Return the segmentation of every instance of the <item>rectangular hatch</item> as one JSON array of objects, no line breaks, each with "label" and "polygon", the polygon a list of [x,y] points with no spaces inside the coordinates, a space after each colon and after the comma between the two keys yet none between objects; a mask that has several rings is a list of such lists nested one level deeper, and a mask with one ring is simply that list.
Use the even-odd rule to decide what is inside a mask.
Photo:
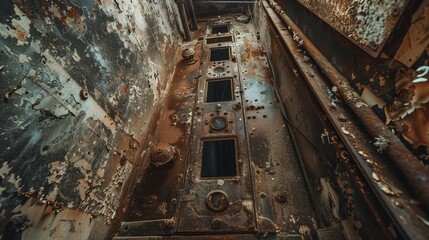
[{"label": "rectangular hatch", "polygon": [[218,79],[214,80],[208,80],[207,83],[206,102],[216,102],[229,101],[233,100],[232,93],[232,84],[231,79]]},{"label": "rectangular hatch", "polygon": [[230,60],[230,51],[229,47],[225,47],[227,48],[218,48],[210,49],[210,61],[219,61]]},{"label": "rectangular hatch", "polygon": [[214,178],[227,177],[231,177],[236,176],[237,172],[236,165],[236,154],[235,139],[224,139],[222,140],[207,140],[203,141],[202,161],[201,174],[201,178],[209,177]]},{"label": "rectangular hatch", "polygon": [[229,32],[229,28],[228,25],[224,24],[220,25],[213,25],[212,28],[212,34],[224,33]]}]

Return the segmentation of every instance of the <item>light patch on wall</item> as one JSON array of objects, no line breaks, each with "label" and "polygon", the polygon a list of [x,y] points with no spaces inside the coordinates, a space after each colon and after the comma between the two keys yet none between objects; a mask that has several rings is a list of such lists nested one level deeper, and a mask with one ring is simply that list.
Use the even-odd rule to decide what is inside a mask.
[{"label": "light patch on wall", "polygon": [[49,184],[55,183],[59,183],[66,172],[68,166],[68,162],[66,161],[56,161],[49,164],[50,175],[47,178]]},{"label": "light patch on wall", "polygon": [[0,175],[2,178],[6,178],[4,177],[9,173],[10,169],[9,164],[8,166],[8,162],[3,162],[3,164],[1,168],[0,169]]},{"label": "light patch on wall", "polygon": [[88,173],[91,172],[92,168],[91,164],[86,161],[87,160],[81,159],[74,163],[74,167],[80,170],[80,171],[84,176],[84,178],[78,180],[79,186],[78,184],[78,189],[80,197],[83,201],[86,197],[86,193],[89,189],[89,179],[90,177]]},{"label": "light patch on wall", "polygon": [[93,55],[96,61],[105,69],[109,71],[110,71],[110,67],[108,63],[104,58],[100,51],[99,47],[97,46],[90,46],[89,50]]},{"label": "light patch on wall", "polygon": [[53,5],[52,5],[48,7],[48,11],[52,13],[56,18],[61,19],[62,16],[61,15],[57,7]]},{"label": "light patch on wall", "polygon": [[[119,36],[123,42],[126,48],[128,48],[130,42],[136,45],[140,50],[147,49],[147,41],[141,41],[147,28],[147,24],[144,19],[144,10],[142,7],[141,2],[137,1],[112,1],[102,0],[98,7],[103,10],[106,15],[115,19],[119,24],[112,24],[111,27],[119,32]],[[122,26],[120,29],[116,26]]]},{"label": "light patch on wall", "polygon": [[31,59],[31,57],[27,57],[29,56],[23,54],[19,54],[18,58],[20,63],[24,64],[25,63],[29,63]]},{"label": "light patch on wall", "polygon": [[71,209],[64,209],[58,212],[54,211],[54,207],[44,204],[33,204],[37,201],[33,198],[29,198],[25,204],[17,209],[29,218],[31,224],[30,227],[24,230],[22,235],[22,239],[90,239],[90,231],[95,222],[90,220],[92,219],[91,214]]},{"label": "light patch on wall", "polygon": [[15,189],[19,191],[20,189],[19,183],[21,180],[21,178],[14,173],[10,174],[8,181],[12,184],[14,185]]},{"label": "light patch on wall", "polygon": [[154,62],[150,60],[148,62],[149,66],[148,66],[146,75],[150,84],[150,87],[154,96],[153,105],[154,107],[158,102],[158,100],[160,96],[159,81],[160,81],[159,74],[160,70],[161,72],[161,65],[157,64]]},{"label": "light patch on wall", "polygon": [[375,94],[368,88],[364,88],[362,93],[361,96],[362,98],[369,107],[377,106],[382,109],[386,104],[383,99],[379,97]]},{"label": "light patch on wall", "polygon": [[[369,43],[373,42],[374,44],[379,45],[383,42],[384,38],[383,36],[386,35],[386,23],[384,20],[388,18],[391,14],[388,10],[387,12],[384,3],[376,4],[372,1],[353,1],[361,3],[358,5],[356,4],[358,10],[358,14],[355,16],[356,26],[355,32],[358,36],[357,38]],[[381,19],[383,21],[377,21],[377,19]],[[371,14],[365,14],[369,12]]]},{"label": "light patch on wall", "polygon": [[80,59],[79,53],[78,55],[76,48],[73,53],[72,57],[76,62],[80,61],[81,57]]},{"label": "light patch on wall", "polygon": [[[166,42],[168,35],[170,42],[175,41],[171,24],[164,24],[171,21],[172,15],[175,4],[173,1],[164,1],[157,4],[153,4],[147,1],[112,1],[102,0],[99,7],[106,15],[114,18],[114,22],[109,23],[106,30],[109,32],[117,31],[120,38],[126,48],[129,48],[130,43],[136,45],[139,50],[147,50],[154,47],[149,45],[150,41],[147,41],[148,38],[153,38],[160,33],[159,32],[163,33],[163,41]],[[155,26],[150,26],[146,20],[147,16],[151,16],[156,15],[157,20],[154,22]],[[155,28],[158,32],[154,32]]]},{"label": "light patch on wall", "polygon": [[30,32],[30,26],[31,22],[30,20],[22,11],[17,5],[14,5],[15,15],[19,16],[17,17],[19,18],[13,18],[11,22],[12,28],[10,26],[0,23],[0,33],[3,38],[6,38],[11,37],[17,39],[17,44],[18,46],[23,45],[28,43],[27,40],[31,37]]},{"label": "light patch on wall", "polygon": [[[116,126],[114,121],[104,109],[100,107],[96,101],[89,95],[87,99],[85,100],[80,99],[80,93],[83,89],[54,58],[49,52],[49,50],[45,50],[44,55],[46,58],[46,64],[54,74],[50,77],[58,80],[62,86],[62,93],[59,97],[54,90],[50,89],[45,89],[51,92],[51,96],[55,96],[56,99],[64,106],[76,116],[78,115],[80,111],[84,111],[86,114],[84,120],[91,118],[98,120],[104,123],[105,127],[113,133],[117,132],[116,131]],[[72,106],[69,102],[65,101],[71,97],[79,104],[73,105]]]},{"label": "light patch on wall", "polygon": [[[175,16],[178,16],[178,13],[176,12],[177,8],[175,8],[176,4],[168,4],[164,1],[163,0],[162,4],[167,6],[163,6],[159,8],[158,9],[157,15],[159,18],[157,25],[158,30],[163,33],[164,41],[162,42],[167,42],[167,40],[171,41],[172,43],[174,40],[173,35],[170,33],[174,32],[174,29],[172,28],[174,19],[175,19]],[[169,20],[171,24],[167,24]]]},{"label": "light patch on wall", "polygon": [[115,174],[112,178],[109,185],[108,185],[107,189],[103,190],[103,195],[105,195],[105,198],[101,198],[99,193],[94,188],[89,194],[90,198],[85,201],[91,201],[100,204],[101,208],[99,213],[106,216],[106,222],[109,223],[114,218],[116,214],[116,210],[119,206],[122,193],[123,189],[122,188],[132,171],[133,167],[129,162],[125,162],[124,166],[118,166]]},{"label": "light patch on wall", "polygon": [[[15,174],[11,174],[9,175],[11,168],[8,163],[8,162],[5,161],[0,169],[0,175],[1,179],[7,179],[8,182],[14,185],[16,189],[20,189],[19,188],[18,182],[15,179]],[[0,190],[0,195],[7,188],[1,187]],[[1,203],[0,205],[1,207]],[[0,215],[1,217],[1,213]]]}]

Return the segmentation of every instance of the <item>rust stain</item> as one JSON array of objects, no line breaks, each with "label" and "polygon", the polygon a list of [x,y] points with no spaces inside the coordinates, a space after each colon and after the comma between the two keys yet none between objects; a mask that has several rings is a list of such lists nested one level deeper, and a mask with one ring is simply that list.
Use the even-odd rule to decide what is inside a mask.
[{"label": "rust stain", "polygon": [[71,28],[75,29],[78,34],[81,35],[84,31],[86,26],[85,22],[85,18],[80,14],[76,8],[70,7],[60,2],[51,5],[47,5],[43,4],[41,8],[48,12],[49,12],[55,16],[61,23],[70,28]]},{"label": "rust stain", "polygon": [[129,91],[129,85],[124,85],[126,86],[122,87],[121,91],[123,94],[127,94]]},{"label": "rust stain", "polygon": [[75,19],[80,17],[76,9],[72,7],[68,10],[68,17],[70,17]]},{"label": "rust stain", "polygon": [[28,37],[29,37],[29,34],[28,33],[21,25],[17,24],[13,24],[13,25],[15,28],[17,32],[17,34],[16,35],[18,40],[22,42],[26,42]]},{"label": "rust stain", "polygon": [[14,9],[16,17],[17,18],[12,18],[10,24],[11,25],[7,24],[0,23],[0,34],[3,38],[12,37],[18,40],[17,43],[18,46],[26,44],[31,35],[30,36],[30,31],[31,21],[26,14],[22,11],[20,7],[16,5],[14,5]]}]

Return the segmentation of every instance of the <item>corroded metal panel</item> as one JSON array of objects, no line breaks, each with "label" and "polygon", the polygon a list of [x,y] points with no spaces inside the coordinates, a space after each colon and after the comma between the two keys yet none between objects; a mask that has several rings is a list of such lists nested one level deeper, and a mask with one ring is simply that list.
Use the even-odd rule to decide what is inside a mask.
[{"label": "corroded metal panel", "polygon": [[[322,190],[313,194],[314,199],[320,199],[320,204],[315,205],[316,209],[324,205],[328,206],[326,195],[335,203],[331,205],[333,217],[341,219],[345,234],[353,239],[359,237],[352,232],[358,229],[357,234],[364,239],[370,236],[376,238],[387,238],[391,234],[401,234],[407,239],[427,239],[426,228],[416,216],[424,216],[423,210],[418,205],[410,204],[409,199],[410,193],[409,189],[392,165],[390,160],[377,153],[383,149],[381,137],[368,141],[362,129],[357,126],[349,112],[345,111],[344,104],[338,101],[335,95],[325,83],[323,75],[313,66],[314,62],[308,57],[299,44],[300,40],[296,38],[293,32],[287,31],[281,20],[277,18],[271,8],[266,8],[267,12],[275,28],[272,28],[276,41],[264,37],[263,44],[269,47],[267,51],[272,58],[274,74],[282,80],[277,81],[283,102],[297,102],[301,104],[288,104],[285,110],[296,130],[302,132],[296,135],[297,145],[303,158],[309,178],[312,183],[320,184]],[[318,112],[318,106],[311,103],[312,94],[302,84],[305,79],[324,111],[320,117],[312,115]],[[319,162],[314,162],[311,153],[314,149],[322,156]],[[389,220],[378,205],[375,195],[389,213]],[[314,167],[328,160],[330,168]],[[313,141],[313,148],[305,152],[305,145]],[[284,66],[294,62],[297,66],[292,69]],[[391,220],[395,226],[395,233],[391,231]],[[346,225],[354,222],[353,231]],[[299,80],[291,81],[293,75],[297,75]],[[285,45],[284,49],[280,43],[275,42],[282,40]],[[336,148],[336,157],[333,153],[332,147]],[[341,204],[345,197],[347,205]],[[405,80],[411,83],[411,78]],[[315,109],[309,111],[301,109]],[[328,119],[332,125],[326,123]],[[328,216],[322,212],[322,216]],[[353,216],[351,220],[345,220]],[[336,183],[332,180],[337,178]],[[371,147],[372,144],[378,148]],[[301,137],[306,136],[307,140]]]},{"label": "corroded metal panel", "polygon": [[[249,157],[247,150],[247,139],[245,130],[243,113],[241,106],[240,82],[236,60],[236,47],[233,41],[213,44],[205,44],[204,49],[203,64],[200,69],[202,76],[199,80],[192,126],[192,132],[188,157],[186,181],[184,191],[180,201],[180,205],[177,232],[186,233],[209,232],[213,233],[230,232],[253,232],[256,228],[252,183],[250,172]],[[215,141],[218,140],[235,140],[236,176],[202,177],[202,171],[203,145],[204,141]],[[233,95],[232,101],[212,102],[206,102],[207,88],[207,80],[217,80],[220,79],[231,79]],[[210,50],[212,48],[229,47],[231,56],[228,60],[218,61],[210,61]],[[223,128],[213,127],[213,120],[221,118],[227,120],[227,125]]]},{"label": "corroded metal panel", "polygon": [[[3,1],[0,11],[0,89],[3,99],[0,103],[0,183],[2,217],[0,217],[0,233],[18,217],[11,217],[19,210],[33,225],[23,231],[23,238],[40,239],[56,238],[89,239],[91,227],[104,235],[108,232],[99,230],[111,227],[122,211],[119,207],[128,192],[130,180],[141,161],[140,157],[155,122],[151,119],[158,114],[165,87],[174,69],[179,41],[176,17],[177,11],[175,3],[170,1],[159,3],[104,0],[100,1],[54,1]],[[79,214],[91,220],[91,225],[76,220]],[[75,217],[72,222],[70,214],[61,214],[66,211]],[[69,228],[75,233],[68,235]],[[23,205],[31,201],[30,207]],[[97,238],[109,238],[98,235]]]},{"label": "corroded metal panel", "polygon": [[379,1],[363,0],[355,0],[351,1],[347,0],[297,0],[303,5],[343,35],[367,52],[373,56],[377,56],[380,52],[392,31],[408,2],[407,0],[383,0]]}]

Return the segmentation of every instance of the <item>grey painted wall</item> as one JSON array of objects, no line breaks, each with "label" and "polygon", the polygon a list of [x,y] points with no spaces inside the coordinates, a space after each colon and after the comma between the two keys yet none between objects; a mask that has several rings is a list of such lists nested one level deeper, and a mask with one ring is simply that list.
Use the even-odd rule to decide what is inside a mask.
[{"label": "grey painted wall", "polygon": [[[164,92],[173,73],[181,41],[180,24],[176,19],[177,9],[175,1],[56,0],[52,1],[16,1],[2,1],[0,11],[0,91],[4,96],[0,106],[0,224],[3,228],[13,214],[30,212],[23,207],[28,205],[29,197],[38,204],[45,203],[54,209],[72,209],[97,216],[103,216],[107,223],[114,217],[120,202],[124,186],[140,158],[153,117],[160,105]],[[34,218],[36,214],[26,214],[33,226],[43,220]]]}]

